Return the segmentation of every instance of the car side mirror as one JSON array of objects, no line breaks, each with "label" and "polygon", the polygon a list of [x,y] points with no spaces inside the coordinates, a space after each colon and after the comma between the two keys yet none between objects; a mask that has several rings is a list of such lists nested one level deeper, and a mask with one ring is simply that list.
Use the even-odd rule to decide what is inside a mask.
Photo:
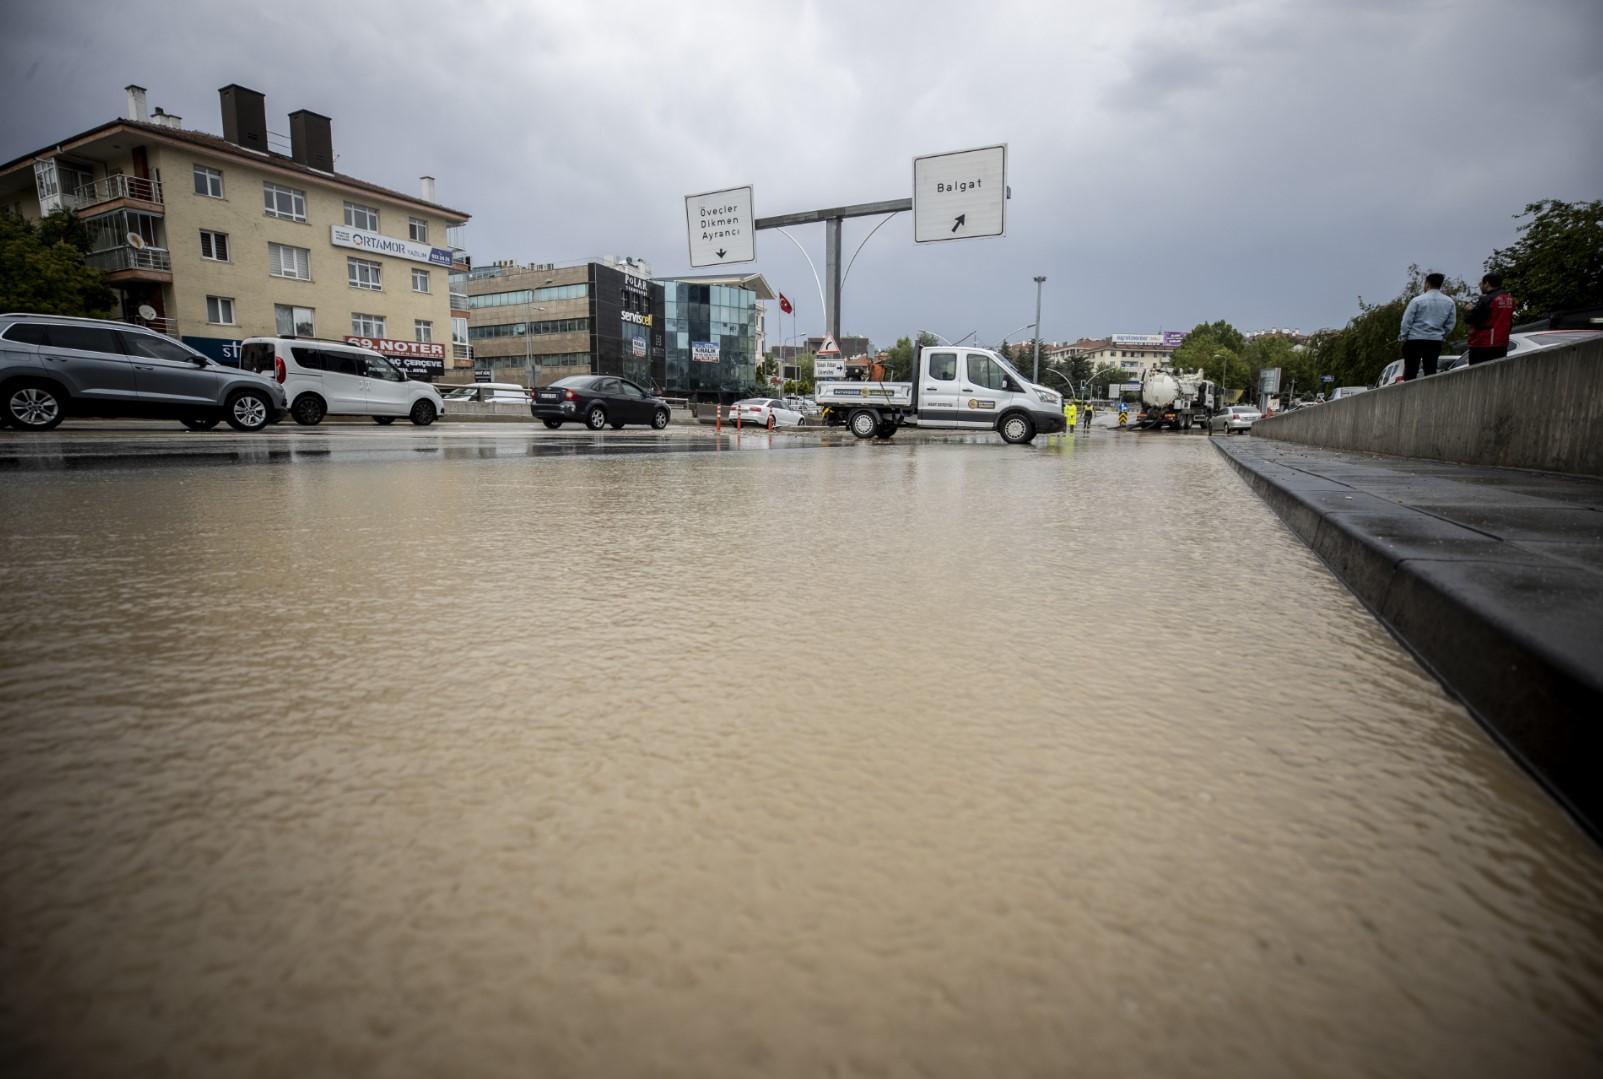
[{"label": "car side mirror", "polygon": [[208,362],[208,358],[203,355],[198,355],[192,358],[192,361],[196,366],[203,367],[207,366]]}]

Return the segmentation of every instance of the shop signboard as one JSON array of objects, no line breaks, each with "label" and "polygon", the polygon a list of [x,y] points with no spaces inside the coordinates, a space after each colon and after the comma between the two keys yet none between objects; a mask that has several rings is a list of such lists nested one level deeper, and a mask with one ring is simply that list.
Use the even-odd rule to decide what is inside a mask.
[{"label": "shop signboard", "polygon": [[200,352],[210,359],[228,366],[239,367],[241,340],[196,336],[185,336],[180,339],[183,344]]},{"label": "shop signboard", "polygon": [[331,225],[331,243],[335,246],[354,249],[377,255],[385,255],[433,265],[449,267],[453,265],[452,250],[383,235],[379,233],[343,225]]},{"label": "shop signboard", "polygon": [[423,342],[376,338],[348,335],[344,339],[347,343],[374,350],[395,361],[409,377],[427,380],[442,376],[444,371],[445,345],[440,342]]},{"label": "shop signboard", "polygon": [[644,357],[647,351],[646,346],[646,342],[640,338],[635,338],[631,340],[631,352],[634,357],[639,358]]}]

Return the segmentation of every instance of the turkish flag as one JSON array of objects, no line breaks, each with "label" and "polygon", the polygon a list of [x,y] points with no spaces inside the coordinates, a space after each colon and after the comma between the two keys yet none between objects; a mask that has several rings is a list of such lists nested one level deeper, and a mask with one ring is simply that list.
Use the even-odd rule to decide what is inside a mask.
[{"label": "turkish flag", "polygon": [[779,303],[781,311],[787,314],[793,313],[793,306],[787,297],[781,292],[779,295]]}]

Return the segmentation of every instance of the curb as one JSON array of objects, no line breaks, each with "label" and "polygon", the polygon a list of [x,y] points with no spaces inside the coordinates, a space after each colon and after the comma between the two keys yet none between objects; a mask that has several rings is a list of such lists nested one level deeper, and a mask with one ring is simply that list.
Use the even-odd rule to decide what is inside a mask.
[{"label": "curb", "polygon": [[1498,552],[1506,545],[1488,541],[1484,550],[1462,551],[1460,540],[1444,538],[1449,527],[1436,518],[1388,503],[1391,512],[1332,512],[1333,496],[1347,502],[1366,497],[1337,481],[1246,458],[1215,439],[1214,446],[1273,511],[1514,758],[1533,774],[1594,838],[1603,841],[1603,787],[1594,774],[1603,751],[1603,668],[1598,663],[1598,617],[1591,591],[1576,596],[1576,580],[1559,565]]}]

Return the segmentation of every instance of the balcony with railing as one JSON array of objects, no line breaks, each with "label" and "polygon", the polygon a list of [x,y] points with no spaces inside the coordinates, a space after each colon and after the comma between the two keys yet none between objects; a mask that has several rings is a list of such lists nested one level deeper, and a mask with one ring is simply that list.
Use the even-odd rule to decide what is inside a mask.
[{"label": "balcony with railing", "polygon": [[465,311],[469,310],[467,294],[454,291],[449,292],[449,303],[451,311]]},{"label": "balcony with railing", "polygon": [[178,323],[176,319],[158,317],[147,319],[136,319],[137,324],[176,339],[180,338]]},{"label": "balcony with railing", "polygon": [[453,343],[452,348],[452,356],[454,361],[466,361],[471,362],[474,357],[472,345],[457,343]]},{"label": "balcony with railing", "polygon": [[91,253],[85,256],[85,264],[107,274],[107,280],[114,284],[120,280],[137,280],[170,281],[172,269],[170,255],[166,249],[147,245],[140,247],[124,246]]},{"label": "balcony with railing", "polygon": [[148,210],[154,207],[159,213],[164,203],[161,182],[130,175],[116,174],[94,181],[62,196],[63,205],[82,212],[94,206],[99,213],[107,209],[103,204],[124,200],[139,204],[139,208]]}]

